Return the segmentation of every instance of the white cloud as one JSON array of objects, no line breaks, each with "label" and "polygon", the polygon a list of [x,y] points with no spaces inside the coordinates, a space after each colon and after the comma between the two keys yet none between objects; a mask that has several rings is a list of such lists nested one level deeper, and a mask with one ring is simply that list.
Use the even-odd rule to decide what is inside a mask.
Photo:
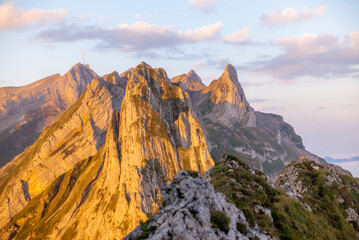
[{"label": "white cloud", "polygon": [[183,31],[178,31],[174,26],[159,26],[141,21],[131,24],[122,24],[114,28],[103,28],[94,26],[80,27],[76,25],[65,25],[60,28],[50,29],[40,32],[37,36],[37,38],[50,42],[63,42],[90,39],[95,40],[100,40],[100,47],[111,48],[117,48],[126,51],[134,51],[144,49],[167,47],[173,47],[177,45],[205,41],[211,41],[216,39],[222,27],[222,23],[218,22],[214,24],[200,27],[193,30]]},{"label": "white cloud", "polygon": [[24,28],[30,25],[46,25],[50,23],[59,22],[63,22],[67,15],[67,11],[63,9],[53,10],[31,9],[26,11],[20,8],[15,7],[13,2],[9,2],[0,6],[0,30],[11,30]]},{"label": "white cloud", "polygon": [[333,35],[327,34],[311,34],[307,33],[299,37],[286,37],[272,42],[283,49],[284,53],[271,59],[263,61],[259,61],[252,63],[252,71],[262,74],[267,74],[280,79],[291,79],[304,76],[321,77],[336,77],[351,74],[359,73],[358,64],[359,66],[359,32],[353,32],[342,40]]},{"label": "white cloud", "polygon": [[211,40],[215,39],[220,30],[222,29],[223,25],[221,22],[215,22],[217,23],[211,25],[200,27],[202,28],[195,28],[194,30],[183,32],[179,32],[179,34],[178,34],[181,38],[186,39],[190,41],[196,41]]},{"label": "white cloud", "polygon": [[280,9],[274,9],[270,15],[265,15],[267,14],[262,15],[261,20],[268,26],[284,25],[290,23],[294,22],[298,22],[308,20],[314,16],[321,16],[325,14],[326,12],[326,7],[324,6],[320,6],[322,7],[319,7],[314,10],[310,10],[306,7],[303,7],[301,11],[297,11],[296,9],[292,8],[287,8],[281,11]]},{"label": "white cloud", "polygon": [[239,30],[232,34],[226,34],[222,39],[224,42],[234,44],[245,42],[249,40],[249,35],[250,37],[249,30],[247,27],[245,27],[241,29],[243,30]]},{"label": "white cloud", "polygon": [[219,0],[188,0],[187,4],[188,6],[192,6],[196,8],[196,9],[201,11],[205,13],[209,13],[214,11],[214,4]]}]

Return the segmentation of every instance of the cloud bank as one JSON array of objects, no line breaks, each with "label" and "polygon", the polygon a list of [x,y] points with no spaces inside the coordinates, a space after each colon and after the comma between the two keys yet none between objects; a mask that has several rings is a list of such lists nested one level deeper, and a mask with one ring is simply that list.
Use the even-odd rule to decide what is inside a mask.
[{"label": "cloud bank", "polygon": [[20,8],[15,7],[11,1],[0,6],[0,30],[10,30],[21,29],[33,25],[47,25],[50,23],[56,23],[65,21],[67,15],[67,11],[63,9],[51,10],[33,9],[26,11]]},{"label": "cloud bank", "polygon": [[182,44],[193,43],[204,41],[211,41],[216,39],[223,25],[221,22],[217,22],[211,25],[207,25],[191,30],[183,31],[179,31],[173,28],[166,26],[159,26],[141,21],[131,24],[122,24],[114,28],[103,28],[95,26],[80,27],[80,26],[74,24],[68,25],[64,25],[58,28],[47,29],[41,32],[37,35],[37,39],[49,42],[65,42],[89,39],[100,40],[99,47],[106,48],[116,48],[125,51],[140,50],[153,48],[170,47]]},{"label": "cloud bank", "polygon": [[319,7],[314,10],[309,10],[307,7],[303,7],[301,11],[298,11],[293,8],[287,8],[281,11],[280,9],[274,9],[270,15],[265,15],[267,14],[262,15],[261,20],[268,26],[276,26],[285,25],[289,23],[295,22],[299,22],[303,21],[308,20],[314,16],[321,16],[325,14],[326,12],[326,7],[324,6],[320,6],[322,7]]},{"label": "cloud bank", "polygon": [[307,76],[316,77],[338,77],[359,72],[357,66],[359,63],[359,32],[353,32],[342,40],[333,35],[325,34],[311,34],[307,33],[299,37],[286,37],[272,42],[283,49],[284,53],[278,56],[268,60],[255,62],[251,63],[251,70],[259,74],[267,74],[279,79],[290,79]]}]

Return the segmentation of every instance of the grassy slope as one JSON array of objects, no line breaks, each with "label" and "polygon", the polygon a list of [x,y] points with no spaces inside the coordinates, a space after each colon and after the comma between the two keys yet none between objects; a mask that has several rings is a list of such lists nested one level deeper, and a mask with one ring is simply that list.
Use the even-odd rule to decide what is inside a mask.
[{"label": "grassy slope", "polygon": [[[291,198],[285,193],[270,186],[265,179],[264,174],[256,170],[253,175],[245,163],[241,159],[229,155],[226,161],[217,163],[210,173],[212,183],[217,191],[224,193],[228,201],[233,203],[244,212],[248,222],[253,226],[257,223],[261,230],[283,239],[355,239],[355,231],[349,224],[343,220],[343,216],[339,217],[338,223],[333,223],[333,218],[336,219],[340,215],[332,215],[341,212],[332,200],[327,201],[327,198],[331,199],[332,190],[322,196],[309,194],[308,198],[312,199],[318,206],[323,205],[322,209],[313,208],[313,214],[308,210],[304,206],[299,200]],[[273,218],[273,223],[268,215],[255,212],[253,207],[258,204],[270,210]],[[234,168],[227,166],[230,161],[236,161],[241,166]],[[327,209],[332,207],[332,210]]]}]

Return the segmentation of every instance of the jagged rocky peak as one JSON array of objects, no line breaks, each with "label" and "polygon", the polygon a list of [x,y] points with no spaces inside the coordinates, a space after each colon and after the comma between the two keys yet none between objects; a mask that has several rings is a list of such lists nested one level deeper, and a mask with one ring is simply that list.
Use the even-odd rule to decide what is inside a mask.
[{"label": "jagged rocky peak", "polygon": [[194,70],[190,70],[187,74],[187,78],[199,83],[203,85],[204,85],[201,79],[198,75]]},{"label": "jagged rocky peak", "polygon": [[230,80],[234,83],[237,84],[238,80],[238,78],[236,70],[233,66],[234,65],[228,64],[226,66],[223,74],[227,75]]},{"label": "jagged rocky peak", "polygon": [[126,88],[127,81],[129,80],[132,74],[132,70],[133,70],[132,68],[119,75],[117,71],[115,71],[109,74],[104,75],[103,78],[106,81],[111,82],[111,83],[116,85],[122,88]]},{"label": "jagged rocky peak", "polygon": [[195,101],[198,102],[199,109],[204,115],[204,117],[208,116],[213,121],[219,121],[228,127],[235,127],[236,123],[242,126],[255,127],[256,121],[254,111],[250,106],[246,98],[243,90],[238,80],[237,72],[233,66],[229,64],[225,68],[224,72],[219,79],[212,81],[208,87],[201,91],[201,93],[194,96]]},{"label": "jagged rocky peak", "polygon": [[215,103],[222,102],[228,102],[235,105],[240,107],[246,111],[250,107],[248,102],[245,96],[244,91],[239,82],[237,72],[235,68],[229,63],[225,68],[223,73],[219,79],[214,81],[210,84],[208,89],[204,90],[205,93],[211,91],[211,98]]},{"label": "jagged rocky peak", "polygon": [[171,79],[171,82],[177,84],[179,84],[180,87],[186,91],[188,90],[193,91],[199,91],[203,90],[206,86],[203,83],[201,79],[194,70],[190,70],[187,74],[183,74],[175,77]]}]

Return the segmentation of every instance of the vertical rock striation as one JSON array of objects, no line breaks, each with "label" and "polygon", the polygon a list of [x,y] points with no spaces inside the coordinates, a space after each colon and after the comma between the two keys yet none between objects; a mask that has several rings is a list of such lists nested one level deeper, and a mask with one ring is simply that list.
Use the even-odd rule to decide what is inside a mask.
[{"label": "vertical rock striation", "polygon": [[160,186],[173,178],[176,173],[183,169],[195,170],[203,173],[214,164],[208,150],[205,137],[196,113],[191,108],[192,104],[188,94],[178,87],[169,84],[164,70],[153,69],[144,62],[121,75],[116,72],[93,80],[75,104],[41,134],[36,143],[0,170],[0,211],[1,236],[9,237],[13,233],[24,239],[30,235],[28,228],[38,237],[56,239],[86,239],[90,238],[105,239],[122,238],[140,223],[158,211],[161,200]]}]

